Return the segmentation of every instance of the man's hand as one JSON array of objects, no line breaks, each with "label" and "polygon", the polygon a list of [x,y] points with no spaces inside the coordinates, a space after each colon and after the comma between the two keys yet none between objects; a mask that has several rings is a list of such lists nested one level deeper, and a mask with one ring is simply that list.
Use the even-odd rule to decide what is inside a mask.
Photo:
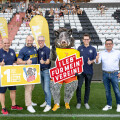
[{"label": "man's hand", "polygon": [[32,60],[30,60],[30,57],[27,61],[28,66],[29,65],[32,64]]},{"label": "man's hand", "polygon": [[120,77],[120,73],[118,73],[118,80]]},{"label": "man's hand", "polygon": [[98,63],[99,57],[99,53],[97,53],[96,59],[96,63]]},{"label": "man's hand", "polygon": [[41,64],[45,64],[45,62],[42,57],[40,61]]},{"label": "man's hand", "polygon": [[92,64],[92,60],[91,62],[89,58],[88,57],[88,62],[87,62],[90,66]]},{"label": "man's hand", "polygon": [[4,58],[1,63],[1,66],[4,66],[5,65]]},{"label": "man's hand", "polygon": [[15,63],[13,63],[13,65],[18,65]]}]

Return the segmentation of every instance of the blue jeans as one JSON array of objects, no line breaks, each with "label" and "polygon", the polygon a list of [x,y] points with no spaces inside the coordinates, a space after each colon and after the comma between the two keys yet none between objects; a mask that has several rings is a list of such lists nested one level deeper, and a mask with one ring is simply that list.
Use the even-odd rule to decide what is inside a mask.
[{"label": "blue jeans", "polygon": [[116,99],[116,103],[119,104],[120,104],[120,94],[118,80],[118,75],[117,77],[118,73],[118,72],[111,73],[103,72],[103,81],[105,88],[106,92],[107,104],[108,105],[112,106],[112,102],[111,91],[111,87],[110,83],[111,83],[115,94]]},{"label": "blue jeans", "polygon": [[46,104],[51,106],[51,97],[50,84],[50,80],[49,69],[41,71],[41,81],[42,87],[44,91],[45,95],[45,101],[48,103]]}]

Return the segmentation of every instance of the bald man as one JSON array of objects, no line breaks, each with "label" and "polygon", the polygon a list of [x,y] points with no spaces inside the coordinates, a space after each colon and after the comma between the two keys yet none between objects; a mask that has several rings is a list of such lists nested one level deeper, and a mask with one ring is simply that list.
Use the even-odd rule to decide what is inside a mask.
[{"label": "bald man", "polygon": [[[16,59],[17,61],[16,55],[14,51],[14,50],[9,48],[10,46],[10,42],[9,40],[5,38],[5,39],[2,40],[2,46],[3,46],[0,50],[0,66],[11,65],[16,65]],[[9,86],[11,87],[0,87],[0,100],[2,108],[1,113],[5,115],[6,114],[8,114],[8,112],[5,106],[5,93],[7,89],[8,88],[10,91],[10,96],[12,103],[11,109],[14,110],[22,110],[23,108],[18,106],[17,104],[16,106],[16,100],[15,102],[16,94],[16,86]]]},{"label": "bald man", "polygon": [[[27,36],[26,41],[26,46],[21,49],[19,53],[18,59],[17,60],[17,64],[20,64],[25,65],[25,64],[29,65],[33,64],[37,64],[37,51],[36,47],[33,46],[33,41],[34,41],[32,36],[28,35],[30,36]],[[34,85],[32,84],[30,85],[25,85],[25,103],[27,107],[27,109],[30,113],[34,113],[36,112],[34,108],[32,107],[37,105],[37,104],[32,102],[32,92],[34,88]]]}]

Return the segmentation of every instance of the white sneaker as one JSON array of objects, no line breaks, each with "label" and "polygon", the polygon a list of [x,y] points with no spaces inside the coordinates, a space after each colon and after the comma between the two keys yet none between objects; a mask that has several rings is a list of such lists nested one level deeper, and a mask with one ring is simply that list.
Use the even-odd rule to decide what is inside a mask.
[{"label": "white sneaker", "polygon": [[44,103],[39,106],[41,107],[45,107],[47,105],[46,100]]},{"label": "white sneaker", "polygon": [[86,109],[90,109],[90,107],[88,103],[86,103],[84,104]]},{"label": "white sneaker", "polygon": [[30,113],[35,113],[36,112],[33,107],[32,105],[30,106],[28,106],[27,109]]},{"label": "white sneaker", "polygon": [[117,108],[116,111],[119,112],[120,112],[120,104],[117,104]]},{"label": "white sneaker", "polygon": [[107,105],[101,110],[105,111],[109,111],[108,110],[112,109],[112,106]]},{"label": "white sneaker", "polygon": [[32,102],[32,106],[37,106],[37,104]]},{"label": "white sneaker", "polygon": [[43,112],[48,112],[51,108],[51,106],[47,105],[46,104],[45,110],[44,108]]},{"label": "white sneaker", "polygon": [[76,108],[79,109],[80,109],[81,105],[80,103],[77,103]]}]

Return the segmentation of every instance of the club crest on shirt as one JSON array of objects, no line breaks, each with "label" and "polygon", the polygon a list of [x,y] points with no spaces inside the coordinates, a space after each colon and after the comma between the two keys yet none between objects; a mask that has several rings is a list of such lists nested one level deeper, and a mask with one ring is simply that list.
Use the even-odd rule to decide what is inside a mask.
[{"label": "club crest on shirt", "polygon": [[30,51],[27,52],[30,53]]},{"label": "club crest on shirt", "polygon": [[42,55],[45,53],[42,51],[41,54]]},{"label": "club crest on shirt", "polygon": [[5,57],[5,54],[3,54],[3,57]]},{"label": "club crest on shirt", "polygon": [[89,53],[92,53],[94,51],[90,50],[89,49]]},{"label": "club crest on shirt", "polygon": [[12,57],[13,55],[12,51],[11,53],[10,53]]},{"label": "club crest on shirt", "polygon": [[83,51],[83,49],[80,50]]}]

